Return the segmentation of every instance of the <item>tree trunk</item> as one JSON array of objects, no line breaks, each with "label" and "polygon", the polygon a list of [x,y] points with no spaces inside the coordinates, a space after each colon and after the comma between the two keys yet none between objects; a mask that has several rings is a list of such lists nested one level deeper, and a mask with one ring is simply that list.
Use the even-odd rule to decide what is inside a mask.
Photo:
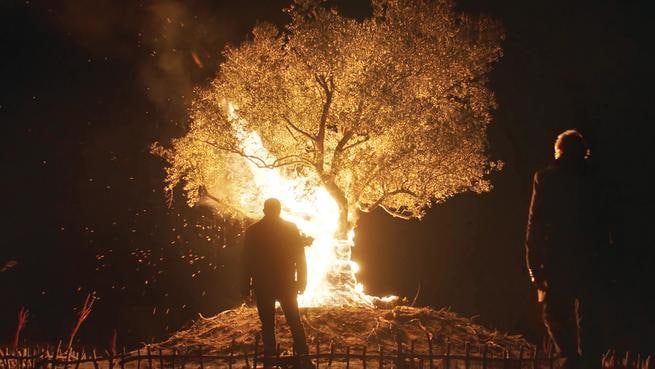
[{"label": "tree trunk", "polygon": [[336,236],[339,239],[346,239],[348,231],[350,227],[348,220],[348,201],[343,190],[337,186],[332,179],[324,179],[323,181],[325,186],[327,190],[333,197],[337,203],[339,210],[338,228]]}]

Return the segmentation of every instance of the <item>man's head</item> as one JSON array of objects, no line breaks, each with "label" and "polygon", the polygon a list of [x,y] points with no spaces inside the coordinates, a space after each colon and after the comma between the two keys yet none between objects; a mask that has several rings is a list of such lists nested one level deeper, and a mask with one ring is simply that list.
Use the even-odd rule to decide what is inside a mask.
[{"label": "man's head", "polygon": [[279,200],[275,198],[270,198],[266,200],[265,199],[263,213],[264,211],[265,216],[270,217],[276,218],[280,216],[281,208],[281,204]]},{"label": "man's head", "polygon": [[569,129],[558,135],[554,145],[555,159],[572,160],[576,161],[586,159],[590,155],[590,151],[586,142],[582,135],[577,131],[573,129]]}]

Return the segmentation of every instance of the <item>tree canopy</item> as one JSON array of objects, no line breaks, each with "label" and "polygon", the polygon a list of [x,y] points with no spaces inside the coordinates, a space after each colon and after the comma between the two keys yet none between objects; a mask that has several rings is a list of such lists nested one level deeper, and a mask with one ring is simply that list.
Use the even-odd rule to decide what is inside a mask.
[{"label": "tree canopy", "polygon": [[[173,141],[172,148],[156,147],[156,151],[167,159],[167,189],[171,190],[183,181],[190,204],[198,201],[204,189],[221,192],[238,191],[247,175],[238,163],[245,159],[260,167],[285,168],[290,175],[304,177],[326,187],[341,209],[340,221],[344,224],[356,208],[366,212],[380,207],[392,215],[404,218],[420,218],[431,204],[465,191],[484,192],[492,188],[486,175],[499,165],[488,158],[486,133],[495,104],[494,96],[488,85],[487,74],[501,55],[502,29],[498,23],[486,17],[473,17],[457,11],[451,0],[372,0],[372,16],[362,20],[345,17],[319,0],[296,0],[287,10],[291,20],[283,29],[267,23],[257,25],[252,31],[252,37],[237,47],[226,47],[219,73],[209,86],[199,89],[191,111],[190,125],[186,135]],[[249,152],[242,143],[244,132],[257,132],[267,153]],[[231,196],[213,194],[229,203]]]}]

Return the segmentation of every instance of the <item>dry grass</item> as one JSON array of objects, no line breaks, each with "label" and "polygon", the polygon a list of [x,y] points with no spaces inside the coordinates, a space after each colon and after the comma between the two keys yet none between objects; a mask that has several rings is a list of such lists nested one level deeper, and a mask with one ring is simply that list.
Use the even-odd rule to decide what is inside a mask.
[{"label": "dry grass", "polygon": [[[329,307],[301,309],[302,320],[312,351],[319,343],[321,351],[327,352],[332,342],[338,351],[348,347],[359,349],[366,346],[368,350],[377,351],[380,347],[387,352],[396,351],[398,338],[408,348],[414,340],[416,352],[428,353],[428,337],[432,337],[435,354],[444,349],[448,341],[452,354],[463,354],[468,341],[471,355],[479,354],[479,350],[486,345],[490,354],[496,355],[508,352],[516,358],[522,350],[526,356],[535,350],[535,346],[519,335],[511,335],[486,328],[445,309],[417,308],[405,306],[400,306],[390,309],[377,309],[354,307]],[[203,346],[205,350],[217,354],[228,353],[233,340],[237,351],[253,351],[255,339],[261,329],[255,308],[240,307],[236,309],[225,311],[211,318],[200,318],[193,322],[189,327],[178,332],[168,339],[158,344],[158,348],[183,350]],[[276,315],[278,341],[283,349],[291,349],[291,335],[279,308]]]}]

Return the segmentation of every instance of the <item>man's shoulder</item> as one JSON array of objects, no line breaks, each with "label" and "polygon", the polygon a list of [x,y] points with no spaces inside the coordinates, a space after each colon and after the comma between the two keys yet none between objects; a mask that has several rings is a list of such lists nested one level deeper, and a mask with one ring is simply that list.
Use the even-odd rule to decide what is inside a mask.
[{"label": "man's shoulder", "polygon": [[257,232],[263,229],[271,229],[271,227],[274,229],[278,227],[291,230],[299,230],[295,223],[282,219],[271,221],[267,221],[262,219],[250,225],[246,230],[246,233],[250,233]]},{"label": "man's shoulder", "polygon": [[282,223],[284,227],[291,231],[298,231],[298,228],[296,224],[292,222],[286,220],[282,220],[281,224]]},{"label": "man's shoulder", "polygon": [[548,181],[549,179],[557,176],[559,171],[557,166],[556,166],[552,164],[546,167],[539,170],[535,172],[534,177],[534,181],[540,183],[544,181]]},{"label": "man's shoulder", "polygon": [[257,232],[262,226],[262,220],[260,220],[256,222],[247,227],[245,231],[246,234],[252,234],[253,232]]}]

